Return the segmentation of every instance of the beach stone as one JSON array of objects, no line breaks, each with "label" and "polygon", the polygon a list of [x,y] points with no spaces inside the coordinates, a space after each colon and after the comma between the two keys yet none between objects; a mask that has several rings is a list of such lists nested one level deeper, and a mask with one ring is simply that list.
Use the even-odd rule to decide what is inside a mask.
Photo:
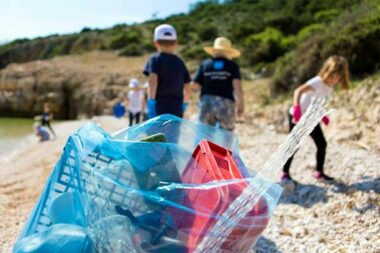
[{"label": "beach stone", "polygon": [[291,180],[287,180],[283,182],[282,181],[281,185],[283,188],[283,196],[286,197],[291,195],[295,192],[296,186],[296,184]]}]

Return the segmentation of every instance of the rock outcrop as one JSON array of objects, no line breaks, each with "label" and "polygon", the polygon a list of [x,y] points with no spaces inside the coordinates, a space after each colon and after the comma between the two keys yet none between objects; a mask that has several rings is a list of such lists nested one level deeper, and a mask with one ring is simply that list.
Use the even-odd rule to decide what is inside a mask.
[{"label": "rock outcrop", "polygon": [[24,64],[12,64],[0,71],[0,115],[7,116],[11,116],[28,117],[40,114],[44,102],[48,102],[52,104],[54,113],[56,118],[65,119],[74,119],[80,117],[90,117],[96,115],[109,114],[113,104],[118,97],[122,97],[126,92],[128,88],[128,80],[133,77],[141,77],[141,70],[143,67],[144,57],[136,58],[121,58],[112,53],[96,52],[92,53],[74,56],[58,57],[51,60],[37,61]]}]

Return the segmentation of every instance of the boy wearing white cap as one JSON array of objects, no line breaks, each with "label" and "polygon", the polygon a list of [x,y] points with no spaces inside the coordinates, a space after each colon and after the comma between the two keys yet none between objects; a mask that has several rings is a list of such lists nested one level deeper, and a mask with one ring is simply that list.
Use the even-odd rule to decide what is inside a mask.
[{"label": "boy wearing white cap", "polygon": [[129,90],[128,94],[128,98],[129,118],[129,126],[131,126],[134,124],[138,124],[140,121],[141,113],[143,109],[144,103],[144,93],[143,91],[139,89],[139,83],[137,79],[131,79],[129,85],[130,90]]},{"label": "boy wearing white cap", "polygon": [[177,46],[177,33],[173,26],[167,24],[163,24],[155,28],[154,35],[154,43],[158,52],[150,57],[144,69],[143,73],[149,78],[148,83],[149,83],[148,94],[147,109],[149,118],[164,114],[172,114],[181,118],[187,106],[190,94],[190,75],[183,61],[177,56],[174,53]]},{"label": "boy wearing white cap", "polygon": [[238,64],[231,60],[232,58],[239,57],[240,53],[238,50],[233,48],[231,42],[226,38],[220,37],[215,40],[213,47],[207,47],[203,49],[213,57],[202,62],[197,72],[193,81],[195,87],[201,89],[200,110],[199,120],[203,123],[214,126],[218,123],[220,127],[232,131],[235,126],[235,110],[237,113],[238,117],[242,117],[244,112],[244,102],[240,71]]}]

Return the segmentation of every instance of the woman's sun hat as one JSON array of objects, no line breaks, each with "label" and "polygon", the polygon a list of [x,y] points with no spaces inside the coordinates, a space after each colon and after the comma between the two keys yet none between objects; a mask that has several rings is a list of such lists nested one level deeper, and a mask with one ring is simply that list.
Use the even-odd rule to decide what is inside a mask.
[{"label": "woman's sun hat", "polygon": [[139,81],[136,79],[131,79],[129,83],[129,87],[132,88],[140,87],[139,86]]},{"label": "woman's sun hat", "polygon": [[232,44],[230,40],[224,37],[217,37],[219,38],[215,39],[213,47],[205,47],[204,50],[207,53],[213,56],[218,55],[216,54],[220,53],[228,57],[229,58],[235,58],[240,56],[241,55],[240,51],[232,47]]}]

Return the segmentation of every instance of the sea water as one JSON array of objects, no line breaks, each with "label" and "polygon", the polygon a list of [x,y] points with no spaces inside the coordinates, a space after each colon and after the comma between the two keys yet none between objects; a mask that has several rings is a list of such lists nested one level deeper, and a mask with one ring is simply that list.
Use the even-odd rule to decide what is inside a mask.
[{"label": "sea water", "polygon": [[0,159],[5,157],[5,156],[13,151],[23,144],[28,138],[30,138],[33,133],[33,119],[21,118],[10,118],[0,117]]}]

